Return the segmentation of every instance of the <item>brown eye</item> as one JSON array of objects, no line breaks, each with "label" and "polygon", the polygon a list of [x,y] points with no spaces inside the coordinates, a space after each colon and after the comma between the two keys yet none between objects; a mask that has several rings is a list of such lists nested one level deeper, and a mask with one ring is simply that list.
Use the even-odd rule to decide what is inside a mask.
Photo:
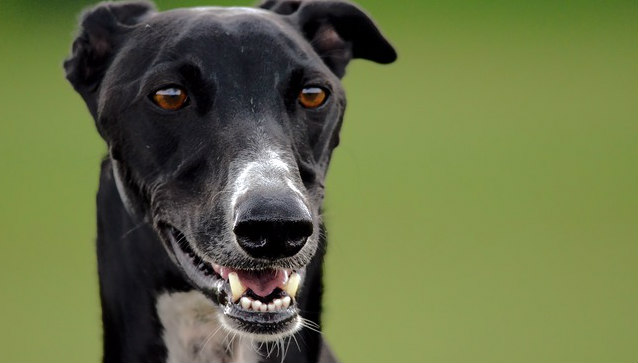
[{"label": "brown eye", "polygon": [[317,108],[324,104],[327,98],[328,94],[324,89],[317,87],[305,87],[300,93],[298,98],[300,103],[305,107],[311,109]]},{"label": "brown eye", "polygon": [[186,93],[183,89],[175,87],[169,87],[157,91],[152,95],[152,99],[154,103],[163,109],[171,111],[177,110],[181,108],[185,105],[187,101],[187,97]]}]

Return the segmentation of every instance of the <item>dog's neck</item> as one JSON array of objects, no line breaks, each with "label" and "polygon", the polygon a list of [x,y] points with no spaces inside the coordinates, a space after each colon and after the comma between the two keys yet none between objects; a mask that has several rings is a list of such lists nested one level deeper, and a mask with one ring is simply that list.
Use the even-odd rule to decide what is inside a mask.
[{"label": "dog's neck", "polygon": [[[281,357],[273,353],[269,358],[264,346],[259,351],[260,356],[252,349],[247,339],[235,339],[235,343],[229,345],[230,334],[218,325],[216,306],[202,294],[195,291],[169,257],[152,227],[147,223],[130,215],[126,210],[117,189],[110,161],[103,162],[98,197],[98,233],[97,246],[104,335],[104,362],[197,362],[214,361],[218,362],[281,361]],[[307,268],[304,288],[298,298],[299,307],[306,319],[318,324],[321,307],[321,269],[323,254],[319,252]],[[304,328],[295,339],[304,342],[299,350],[293,343],[283,362],[302,362],[317,361],[323,341],[319,334]]]}]

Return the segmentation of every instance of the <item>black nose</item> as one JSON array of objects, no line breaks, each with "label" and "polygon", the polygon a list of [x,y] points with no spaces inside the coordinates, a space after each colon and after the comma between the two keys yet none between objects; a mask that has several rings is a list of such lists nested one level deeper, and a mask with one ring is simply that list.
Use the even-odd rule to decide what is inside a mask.
[{"label": "black nose", "polygon": [[236,207],[236,217],[233,231],[240,246],[251,256],[256,258],[275,259],[293,256],[300,251],[313,231],[313,223],[308,210],[302,201],[296,196],[289,193],[251,193],[241,198]]}]

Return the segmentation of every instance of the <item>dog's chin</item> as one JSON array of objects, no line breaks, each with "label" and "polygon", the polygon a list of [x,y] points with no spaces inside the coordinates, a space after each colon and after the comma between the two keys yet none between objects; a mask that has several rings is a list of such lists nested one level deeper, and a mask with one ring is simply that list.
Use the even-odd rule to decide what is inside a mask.
[{"label": "dog's chin", "polygon": [[[223,326],[230,331],[259,341],[274,341],[293,334],[301,328],[302,320],[298,312],[295,296],[302,280],[303,268],[293,269],[262,268],[257,270],[242,270],[220,265],[210,261],[197,252],[182,233],[171,225],[162,227],[162,233],[174,258],[193,285],[216,304],[220,309],[220,320]],[[262,288],[265,280],[266,289]]]}]

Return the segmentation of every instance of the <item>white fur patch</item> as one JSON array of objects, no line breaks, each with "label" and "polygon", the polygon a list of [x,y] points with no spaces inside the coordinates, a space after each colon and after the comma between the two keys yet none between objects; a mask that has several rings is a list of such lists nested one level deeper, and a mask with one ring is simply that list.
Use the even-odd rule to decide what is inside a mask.
[{"label": "white fur patch", "polygon": [[[259,153],[254,159],[247,162],[241,167],[233,184],[233,193],[231,199],[231,210],[234,210],[235,205],[238,198],[252,188],[271,185],[276,186],[286,185],[291,191],[297,194],[302,201],[306,201],[304,195],[295,185],[293,181],[293,176],[290,165],[283,159],[277,151],[268,149]],[[304,209],[310,213],[304,204]]]},{"label": "white fur patch", "polygon": [[218,318],[219,311],[211,301],[198,291],[166,293],[159,295],[156,306],[157,312],[164,330],[163,339],[167,349],[167,363],[243,362],[255,362],[259,361],[259,356],[253,347],[253,342],[245,338],[236,337],[221,325]]}]

